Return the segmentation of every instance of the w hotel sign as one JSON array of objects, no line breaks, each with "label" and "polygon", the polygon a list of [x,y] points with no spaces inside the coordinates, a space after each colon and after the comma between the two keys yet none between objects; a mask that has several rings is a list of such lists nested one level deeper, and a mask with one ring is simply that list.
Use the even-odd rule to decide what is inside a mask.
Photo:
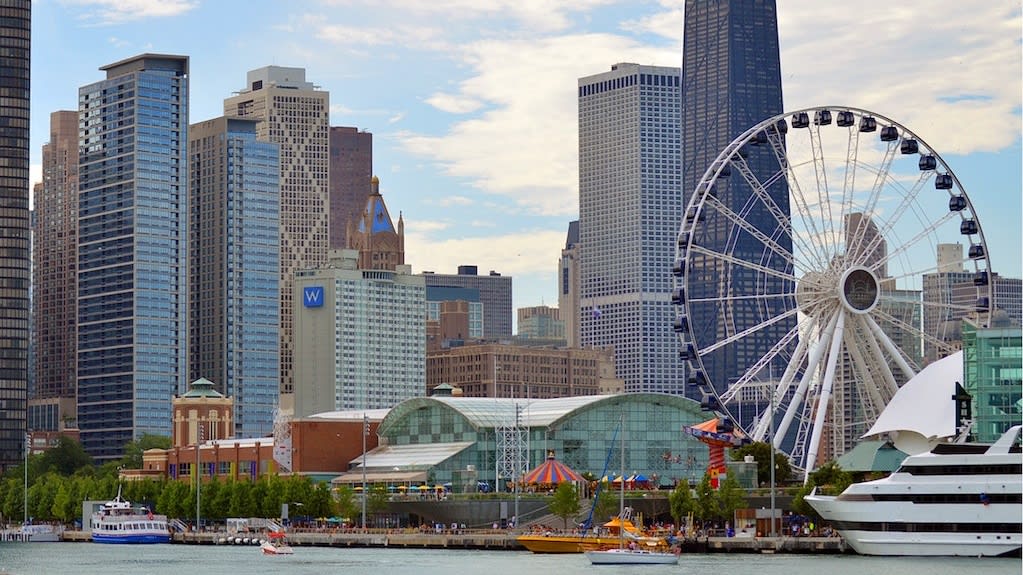
[{"label": "w hotel sign", "polygon": [[303,288],[303,305],[307,308],[315,308],[322,307],[324,303],[324,288],[321,286],[307,286]]}]

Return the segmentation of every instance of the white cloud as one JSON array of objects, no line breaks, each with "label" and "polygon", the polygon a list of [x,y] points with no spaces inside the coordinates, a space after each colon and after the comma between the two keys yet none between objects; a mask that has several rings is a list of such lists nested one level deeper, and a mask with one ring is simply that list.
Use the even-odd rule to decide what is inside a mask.
[{"label": "white cloud", "polygon": [[598,6],[613,4],[618,0],[323,0],[323,4],[334,6],[368,6],[384,14],[402,14],[418,20],[428,17],[440,18],[445,21],[473,20],[484,19],[497,22],[511,20],[530,30],[541,33],[562,30],[571,24],[570,14],[585,13]]},{"label": "white cloud", "polygon": [[435,202],[427,202],[430,203],[434,203],[439,206],[443,207],[462,206],[468,206],[473,204],[474,200],[465,196],[455,195],[449,196],[441,196],[440,199]]},{"label": "white cloud", "polygon": [[672,65],[678,57],[672,50],[646,46],[620,36],[600,34],[586,34],[535,39],[479,41],[464,47],[463,63],[472,69],[472,76],[459,85],[459,95],[493,106],[477,116],[454,123],[441,136],[407,132],[398,135],[408,151],[433,158],[448,175],[468,179],[483,192],[507,196],[532,214],[573,216],[577,211],[577,111],[576,78],[609,70],[615,62],[628,61]]},{"label": "white cloud", "polygon": [[481,107],[482,103],[473,98],[441,93],[435,93],[425,100],[430,105],[442,111],[455,114],[465,114],[475,111]]},{"label": "white cloud", "polygon": [[410,219],[406,224],[406,234],[416,235],[417,234],[422,235],[445,230],[450,228],[449,222],[425,220]]},{"label": "white cloud", "polygon": [[84,7],[87,11],[82,17],[91,24],[110,25],[152,18],[169,17],[181,15],[199,6],[198,0],[61,0],[61,4]]},{"label": "white cloud", "polygon": [[779,29],[786,108],[793,109],[814,105],[850,105],[884,114],[915,132],[942,156],[1003,149],[1019,138],[1020,75],[1021,55],[1019,46],[1020,6],[1006,3],[965,3],[953,0],[934,1],[916,8],[895,7],[880,0],[864,0],[846,26],[820,25],[837,20],[833,6],[809,1],[779,9]]},{"label": "white cloud", "polygon": [[426,270],[441,273],[454,273],[458,265],[477,265],[482,272],[493,270],[503,274],[513,276],[536,273],[540,270],[554,270],[564,239],[564,232],[541,230],[525,230],[511,234],[451,238],[439,238],[412,228],[412,222],[407,222],[405,239],[406,261],[414,264],[416,273]]}]

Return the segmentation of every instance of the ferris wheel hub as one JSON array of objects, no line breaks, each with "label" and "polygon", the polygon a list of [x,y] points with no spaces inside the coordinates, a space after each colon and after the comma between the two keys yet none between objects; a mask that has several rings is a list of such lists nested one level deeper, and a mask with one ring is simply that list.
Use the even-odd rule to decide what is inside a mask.
[{"label": "ferris wheel hub", "polygon": [[877,305],[880,296],[879,283],[874,273],[868,269],[861,266],[855,266],[845,271],[839,284],[839,296],[843,305],[848,311],[858,314],[867,314]]}]

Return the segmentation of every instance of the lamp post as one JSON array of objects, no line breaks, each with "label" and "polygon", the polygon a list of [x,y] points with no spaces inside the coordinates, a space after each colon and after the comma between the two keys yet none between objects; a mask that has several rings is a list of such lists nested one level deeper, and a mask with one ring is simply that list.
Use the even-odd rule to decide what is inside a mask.
[{"label": "lamp post", "polygon": [[368,417],[364,412],[363,423],[362,446],[362,484],[361,519],[363,532],[366,530],[366,502],[367,498],[366,459],[366,439],[369,433],[369,422]]},{"label": "lamp post", "polygon": [[770,427],[770,483],[771,527],[770,532],[772,539],[776,536],[775,513],[776,513],[775,490],[775,442],[774,419],[774,401],[775,397],[772,389],[770,397],[769,423]]}]

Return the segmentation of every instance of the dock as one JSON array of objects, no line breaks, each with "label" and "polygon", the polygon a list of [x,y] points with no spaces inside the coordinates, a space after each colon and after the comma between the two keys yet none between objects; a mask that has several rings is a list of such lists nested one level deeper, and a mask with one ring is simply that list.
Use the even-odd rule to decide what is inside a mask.
[{"label": "dock", "polygon": [[[524,547],[515,540],[519,533],[499,530],[469,530],[458,533],[434,533],[415,530],[354,530],[345,532],[301,531],[289,531],[288,540],[291,546],[397,548],[463,549],[523,551]],[[683,553],[745,553],[834,554],[851,553],[840,537],[707,537],[683,542]],[[171,543],[197,545],[235,545],[224,532],[173,533]],[[88,531],[65,531],[62,540],[66,542],[90,542],[91,538]]]}]

